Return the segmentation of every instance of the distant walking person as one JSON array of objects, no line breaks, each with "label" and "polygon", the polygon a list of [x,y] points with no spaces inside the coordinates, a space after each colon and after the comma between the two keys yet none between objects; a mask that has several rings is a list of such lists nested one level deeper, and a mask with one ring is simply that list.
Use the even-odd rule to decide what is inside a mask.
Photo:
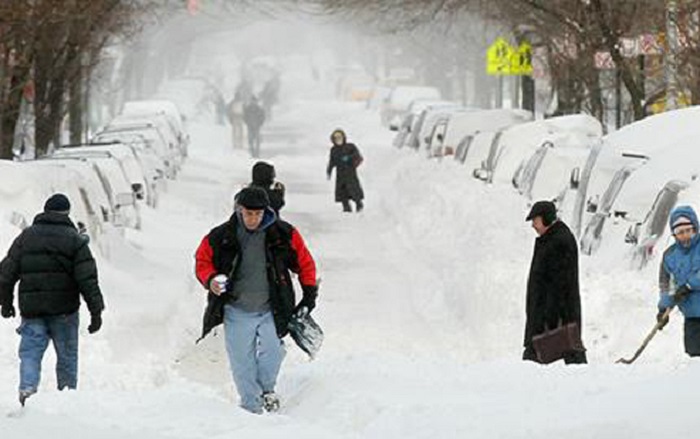
[{"label": "distant walking person", "polygon": [[[553,330],[560,326],[576,322],[581,329],[581,305],[579,289],[578,262],[578,247],[575,239],[568,226],[558,219],[555,205],[548,201],[538,201],[533,206],[525,220],[532,221],[532,226],[538,235],[535,244],[527,286],[526,319],[523,360],[540,362],[533,345],[533,337],[543,333],[548,329]],[[569,351],[563,358],[566,364],[587,363],[585,349]]]},{"label": "distant walking person", "polygon": [[698,219],[695,211],[689,206],[679,206],[672,211],[668,222],[676,242],[664,252],[660,268],[659,282],[660,294],[657,318],[662,328],[668,323],[669,319],[666,311],[677,304],[684,316],[684,338],[685,352],[692,357],[700,356],[700,235],[698,235]]},{"label": "distant walking person", "polygon": [[254,95],[251,100],[244,108],[243,118],[247,128],[249,148],[251,156],[255,158],[258,158],[260,154],[260,145],[261,141],[260,136],[260,131],[262,126],[265,121],[265,112],[258,102],[257,98]]},{"label": "distant walking person", "polygon": [[346,135],[342,129],[336,129],[331,136],[332,145],[327,169],[327,177],[330,181],[334,167],[336,170],[335,201],[342,204],[344,212],[352,212],[350,200],[354,201],[357,213],[363,210],[363,205],[364,193],[357,174],[357,168],[363,162],[363,158],[359,150],[355,144],[347,142]]},{"label": "distant walking person", "polygon": [[244,104],[242,98],[237,94],[229,103],[227,107],[227,116],[232,128],[232,144],[234,149],[243,149],[243,143],[244,127],[243,112]]},{"label": "distant walking person", "polygon": [[98,332],[102,324],[101,314],[104,308],[103,298],[98,283],[97,267],[89,248],[87,236],[81,235],[69,217],[70,202],[64,194],[55,194],[46,201],[43,212],[36,216],[32,225],[24,230],[13,242],[6,257],[0,263],[0,301],[2,317],[10,318],[15,316],[13,291],[15,284],[19,281],[18,299],[19,311],[22,320],[18,332],[21,337],[19,349],[20,367],[19,401],[23,405],[28,397],[37,392],[40,380],[42,358],[51,340],[53,344],[57,359],[56,370],[58,389],[76,389],[78,370],[78,335],[80,296],[84,298],[91,316],[88,333]]},{"label": "distant walking person", "polygon": [[275,181],[276,175],[275,169],[273,165],[263,161],[259,161],[252,167],[252,181],[250,186],[256,186],[264,189],[267,194],[270,201],[270,207],[274,210],[278,217],[280,211],[285,204],[285,187],[280,181]]}]

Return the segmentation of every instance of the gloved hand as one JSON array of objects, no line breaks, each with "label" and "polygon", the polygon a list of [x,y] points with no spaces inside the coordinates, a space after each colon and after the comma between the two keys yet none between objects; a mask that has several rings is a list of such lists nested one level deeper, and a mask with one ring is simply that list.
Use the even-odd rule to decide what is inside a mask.
[{"label": "gloved hand", "polygon": [[101,314],[94,314],[92,315],[91,316],[91,321],[88,327],[88,333],[93,334],[99,331],[102,325],[102,321]]},{"label": "gloved hand", "polygon": [[286,189],[283,183],[279,182],[275,182],[272,187],[273,190],[278,191],[283,194],[285,193],[285,189]]},{"label": "gloved hand", "polygon": [[669,316],[664,314],[666,314],[666,309],[659,309],[659,311],[657,314],[656,318],[657,322],[659,325],[659,330],[662,330],[669,322]]},{"label": "gloved hand", "polygon": [[679,303],[684,301],[690,293],[691,291],[690,287],[687,285],[683,285],[679,287],[678,287],[675,292],[673,296],[675,303]]},{"label": "gloved hand", "polygon": [[8,318],[15,317],[16,314],[14,306],[12,304],[2,305],[0,312],[3,318]]},{"label": "gloved hand", "polygon": [[298,304],[295,310],[295,314],[297,312],[302,308],[306,308],[309,313],[315,308],[316,304],[316,300],[318,293],[318,286],[314,285],[306,286],[308,285],[302,285],[303,295],[302,299]]}]

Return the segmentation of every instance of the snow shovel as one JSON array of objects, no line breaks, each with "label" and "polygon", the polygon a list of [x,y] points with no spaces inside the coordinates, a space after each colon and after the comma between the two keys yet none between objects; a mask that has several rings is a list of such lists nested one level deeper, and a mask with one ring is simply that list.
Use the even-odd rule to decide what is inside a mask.
[{"label": "snow shovel", "polygon": [[292,316],[288,325],[288,329],[291,336],[299,348],[303,350],[313,360],[320,349],[324,338],[324,334],[321,328],[310,315],[306,308],[303,308]]},{"label": "snow shovel", "polygon": [[656,324],[632,357],[628,359],[622,358],[618,359],[615,363],[629,364],[633,363],[641,354],[647,346],[651,340],[660,329],[663,323],[669,316],[673,308],[674,307],[668,307],[665,311],[661,320],[658,322]]}]

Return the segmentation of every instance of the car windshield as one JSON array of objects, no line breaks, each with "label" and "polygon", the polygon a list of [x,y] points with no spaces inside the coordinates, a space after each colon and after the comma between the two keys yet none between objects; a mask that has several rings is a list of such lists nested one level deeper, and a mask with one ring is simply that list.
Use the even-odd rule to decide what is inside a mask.
[{"label": "car windshield", "polygon": [[679,191],[671,188],[665,187],[658,195],[645,221],[647,224],[647,228],[646,232],[647,236],[660,237],[663,233],[665,228],[671,211],[678,199]]},{"label": "car windshield", "polygon": [[623,167],[616,172],[608,187],[604,193],[599,208],[599,212],[606,214],[610,212],[611,207],[618,195],[627,179],[631,175],[632,171],[629,167]]}]

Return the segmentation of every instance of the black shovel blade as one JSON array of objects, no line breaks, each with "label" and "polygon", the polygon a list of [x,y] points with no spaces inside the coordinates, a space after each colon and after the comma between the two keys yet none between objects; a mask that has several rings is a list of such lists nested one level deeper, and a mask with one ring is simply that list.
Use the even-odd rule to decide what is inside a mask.
[{"label": "black shovel blade", "polygon": [[324,339],[324,334],[321,328],[309,314],[302,314],[304,315],[294,314],[288,325],[289,332],[292,338],[300,349],[307,353],[311,359],[314,359],[321,347]]}]

